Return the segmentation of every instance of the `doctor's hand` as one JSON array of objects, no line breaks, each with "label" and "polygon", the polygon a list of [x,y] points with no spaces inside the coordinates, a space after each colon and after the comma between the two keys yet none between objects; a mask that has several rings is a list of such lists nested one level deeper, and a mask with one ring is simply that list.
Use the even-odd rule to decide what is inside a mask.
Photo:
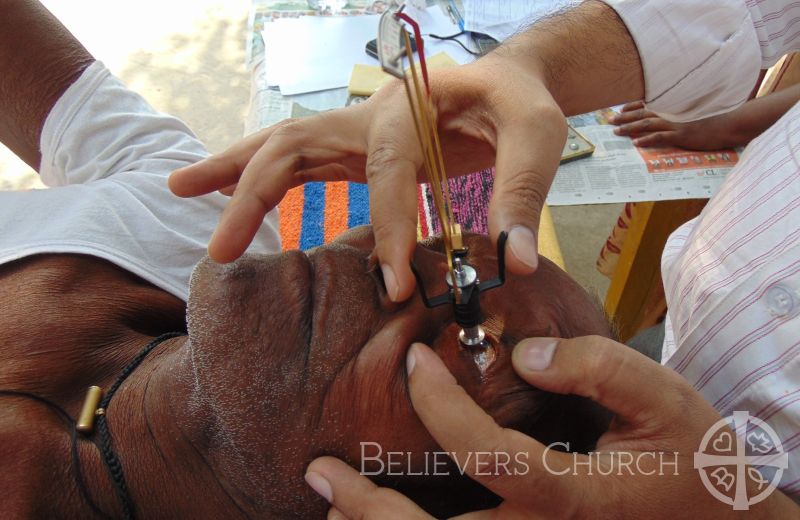
[{"label": "doctor's hand", "polygon": [[[605,338],[585,337],[573,339],[527,339],[518,344],[513,354],[514,369],[530,384],[550,392],[582,395],[598,402],[616,414],[609,431],[599,439],[595,455],[589,456],[555,451],[516,431],[502,428],[469,398],[434,352],[423,345],[413,345],[408,354],[409,389],[414,409],[442,450],[465,460],[468,453],[483,452],[525,455],[529,471],[513,476],[505,474],[476,474],[474,465],[465,465],[468,475],[504,499],[497,509],[464,514],[462,519],[583,518],[673,518],[677,514],[701,518],[725,518],[734,516],[731,506],[720,503],[705,489],[692,462],[705,432],[721,418],[714,409],[677,374],[625,346]],[[431,517],[396,491],[379,487],[340,460],[325,456],[310,463],[305,480],[333,505],[328,519],[427,519]],[[797,511],[797,506],[777,490],[766,500],[751,507],[750,514],[760,518],[778,518]]]},{"label": "doctor's hand", "polygon": [[[352,181],[369,183],[371,218],[378,256],[389,296],[396,302],[410,297],[416,284],[409,266],[416,239],[417,217],[416,183],[424,180],[423,161],[404,87],[399,80],[386,85],[364,103],[302,119],[284,121],[248,137],[222,153],[174,172],[168,181],[172,191],[182,197],[196,196],[219,190],[232,196],[209,243],[209,254],[216,262],[229,262],[239,257],[251,242],[267,212],[274,208],[290,188],[312,181]],[[470,65],[430,73],[432,101],[437,113],[440,136],[447,174],[453,176],[470,173],[497,164],[494,191],[489,208],[489,233],[494,241],[501,231],[509,231],[507,265],[510,271],[523,274],[535,271],[538,262],[536,237],[540,213],[559,161],[566,135],[565,117],[545,86],[540,72],[492,54]]]}]

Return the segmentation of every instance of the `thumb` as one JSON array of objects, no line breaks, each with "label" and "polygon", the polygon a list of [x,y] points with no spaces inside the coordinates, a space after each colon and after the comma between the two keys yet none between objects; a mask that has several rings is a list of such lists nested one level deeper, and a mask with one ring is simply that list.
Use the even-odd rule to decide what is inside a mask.
[{"label": "thumb", "polygon": [[629,347],[607,338],[596,336],[568,339],[546,338],[530,338],[522,341],[513,349],[512,362],[518,375],[532,385],[547,391],[563,394],[573,394],[589,398],[604,406],[621,418],[637,425],[646,417],[652,418],[654,410],[658,410],[658,417],[668,425],[680,420],[688,404],[703,408],[711,408],[688,383],[676,373],[664,367]]}]

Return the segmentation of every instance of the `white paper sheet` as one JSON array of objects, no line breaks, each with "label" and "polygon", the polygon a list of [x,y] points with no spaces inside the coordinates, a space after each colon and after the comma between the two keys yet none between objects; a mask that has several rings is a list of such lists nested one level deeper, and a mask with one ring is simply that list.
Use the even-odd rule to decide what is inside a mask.
[{"label": "white paper sheet", "polygon": [[266,50],[268,82],[279,86],[283,95],[289,95],[339,87],[347,85],[353,65],[357,63],[376,64],[364,51],[365,43],[377,35],[377,24],[379,17],[374,15],[346,17],[329,17],[307,16],[296,18],[279,19],[265,27],[263,34]]},{"label": "white paper sheet", "polygon": [[[353,65],[358,64],[378,65],[378,61],[368,56],[364,49],[367,42],[377,36],[379,16],[375,15],[328,17],[306,16],[298,18],[279,19],[265,25],[262,35],[264,41],[267,83],[271,86],[277,85],[283,95],[291,95],[343,87],[348,85]],[[432,33],[444,36],[456,33],[460,29],[436,6],[420,12],[409,7],[408,12],[420,25],[425,42],[425,55],[429,56],[444,51],[461,64],[471,61],[473,57],[454,42],[438,41],[423,35]]]}]

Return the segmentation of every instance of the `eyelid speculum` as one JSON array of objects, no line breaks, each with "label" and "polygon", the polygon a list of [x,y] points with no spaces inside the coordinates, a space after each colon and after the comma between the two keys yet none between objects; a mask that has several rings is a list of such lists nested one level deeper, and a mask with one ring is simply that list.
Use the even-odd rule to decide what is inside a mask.
[{"label": "eyelid speculum", "polygon": [[[448,286],[448,291],[432,298],[428,298],[420,275],[412,262],[412,270],[416,278],[423,302],[429,309],[450,303],[453,307],[456,322],[461,328],[458,341],[472,352],[490,349],[492,344],[486,339],[485,332],[481,324],[485,321],[480,304],[480,293],[503,285],[505,281],[505,246],[507,239],[507,232],[501,232],[497,242],[498,276],[485,282],[480,281],[476,269],[467,262],[468,248],[462,248],[453,251],[453,271],[455,282],[449,272],[444,276]],[[456,299],[455,286],[460,290],[460,298]]]}]

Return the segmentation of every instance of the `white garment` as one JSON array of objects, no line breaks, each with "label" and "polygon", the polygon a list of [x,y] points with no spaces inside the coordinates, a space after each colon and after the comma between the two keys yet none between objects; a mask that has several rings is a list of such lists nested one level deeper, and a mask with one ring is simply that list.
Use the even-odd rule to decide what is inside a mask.
[{"label": "white garment", "polygon": [[[95,62],[65,92],[48,115],[41,134],[41,178],[51,189],[0,193],[0,264],[40,253],[78,253],[104,258],[184,300],[188,297],[189,279],[194,265],[205,255],[207,243],[228,198],[217,193],[190,199],[181,199],[171,194],[166,183],[169,172],[205,158],[209,154],[183,122],[171,116],[157,113],[144,99],[126,88],[99,62]],[[267,217],[249,251],[276,252],[280,250],[277,216],[274,210]]]},{"label": "white garment", "polygon": [[[669,238],[661,261],[668,310],[663,362],[691,382],[724,416],[741,409],[767,422],[778,434],[790,459],[779,488],[797,501],[800,495],[800,310],[800,103],[748,147],[743,157],[699,217],[679,228]],[[752,89],[759,69],[775,62],[783,53],[800,49],[800,2],[769,0],[638,0],[608,2],[616,9],[636,41],[644,68],[649,108],[686,118],[702,117],[740,104]]]}]

